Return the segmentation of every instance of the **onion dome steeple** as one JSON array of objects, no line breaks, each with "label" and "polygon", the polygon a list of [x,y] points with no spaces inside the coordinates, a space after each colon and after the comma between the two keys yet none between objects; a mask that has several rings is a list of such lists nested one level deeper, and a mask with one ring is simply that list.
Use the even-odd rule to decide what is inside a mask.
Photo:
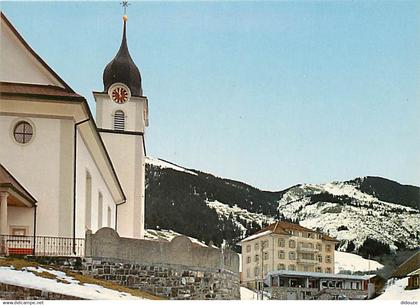
[{"label": "onion dome steeple", "polygon": [[114,59],[106,66],[103,74],[104,92],[107,92],[110,86],[116,83],[122,83],[126,85],[130,90],[133,96],[141,96],[143,95],[141,83],[141,76],[139,70],[130,56],[127,44],[126,31],[126,23],[128,18],[125,14],[123,17],[123,35],[121,45],[119,50]]}]

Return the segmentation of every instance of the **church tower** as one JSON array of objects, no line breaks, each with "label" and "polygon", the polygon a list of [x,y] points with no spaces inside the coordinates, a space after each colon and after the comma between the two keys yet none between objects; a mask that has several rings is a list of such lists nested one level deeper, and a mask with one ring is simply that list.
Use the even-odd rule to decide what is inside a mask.
[{"label": "church tower", "polygon": [[126,202],[117,206],[117,230],[120,236],[135,238],[144,238],[144,224],[145,166],[145,142],[144,137],[145,129],[148,125],[148,99],[143,95],[140,72],[130,55],[127,44],[127,16],[123,15],[123,32],[121,45],[115,57],[105,68],[103,75],[103,82],[104,88],[102,92],[93,92],[96,103],[96,122],[101,136],[106,147],[126,197]]}]

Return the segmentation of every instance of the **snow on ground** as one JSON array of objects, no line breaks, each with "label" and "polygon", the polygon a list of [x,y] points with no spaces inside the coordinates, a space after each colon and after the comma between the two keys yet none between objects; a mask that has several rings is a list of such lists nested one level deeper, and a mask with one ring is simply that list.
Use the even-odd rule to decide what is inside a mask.
[{"label": "snow on ground", "polygon": [[410,290],[405,290],[408,284],[408,277],[402,279],[394,281],[392,278],[390,281],[389,279],[384,293],[377,297],[375,300],[405,300],[409,301],[416,300],[420,300],[420,289]]},{"label": "snow on ground", "polygon": [[[312,184],[299,185],[288,190],[279,201],[278,209],[285,217],[295,220],[299,220],[300,225],[314,230],[318,229],[332,237],[344,242],[340,246],[340,250],[346,250],[351,241],[356,250],[360,248],[368,237],[388,245],[391,250],[396,250],[399,243],[403,243],[409,248],[416,248],[419,242],[411,235],[420,232],[420,213],[415,209],[397,204],[382,201],[370,195],[365,194],[349,183],[332,182],[334,183],[316,185]],[[345,203],[326,202],[322,201],[312,202],[311,196],[320,193],[328,193],[332,195],[349,197]]]},{"label": "snow on ground", "polygon": [[348,270],[353,272],[360,271],[364,272],[365,271],[377,270],[383,268],[383,265],[376,261],[367,259],[355,254],[338,251],[335,251],[335,273],[339,273],[341,271]]},{"label": "snow on ground", "polygon": [[[79,282],[72,277],[66,275],[64,272],[46,269],[42,268],[28,267],[21,270],[16,270],[11,267],[0,267],[0,282],[7,284],[21,286],[29,288],[41,290],[93,300],[139,300],[143,298],[132,296],[131,294],[114,290],[108,289],[98,285],[88,284],[79,284]],[[54,279],[45,278],[37,275],[34,273],[41,273],[46,272],[56,276],[61,281],[66,283],[58,282]]]},{"label": "snow on ground", "polygon": [[159,167],[164,168],[169,168],[174,170],[183,172],[197,176],[198,174],[192,171],[190,171],[184,168],[160,159],[154,158],[153,158],[146,156],[146,163],[149,164]]},{"label": "snow on ground", "polygon": [[240,296],[241,300],[257,300],[257,293],[251,290],[244,287],[240,287]]}]

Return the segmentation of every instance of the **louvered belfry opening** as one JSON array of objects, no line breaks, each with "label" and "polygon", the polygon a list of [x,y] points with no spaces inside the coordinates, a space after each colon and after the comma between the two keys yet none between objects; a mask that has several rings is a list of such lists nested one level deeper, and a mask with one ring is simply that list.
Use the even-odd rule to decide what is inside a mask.
[{"label": "louvered belfry opening", "polygon": [[125,129],[125,115],[123,111],[119,110],[117,110],[114,114],[114,130],[124,131]]}]

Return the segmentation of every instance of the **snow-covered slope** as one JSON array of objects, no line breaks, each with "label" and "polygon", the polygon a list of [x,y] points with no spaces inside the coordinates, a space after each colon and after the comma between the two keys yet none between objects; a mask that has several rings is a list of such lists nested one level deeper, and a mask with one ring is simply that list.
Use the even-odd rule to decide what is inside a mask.
[{"label": "snow-covered slope", "polygon": [[379,177],[356,178],[350,181],[321,184],[302,184],[277,192],[263,191],[241,182],[222,178],[193,169],[188,169],[162,160],[149,158],[147,162],[146,191],[146,223],[148,228],[161,228],[170,229],[207,242],[211,241],[220,246],[224,239],[232,248],[240,240],[256,232],[266,225],[278,219],[299,221],[301,225],[327,234],[339,240],[339,250],[372,256],[381,255],[399,249],[414,249],[420,242],[420,187],[403,185],[391,180]]},{"label": "snow-covered slope", "polygon": [[[179,236],[183,235],[172,230],[168,230],[146,229],[144,238],[148,240],[163,240],[170,241],[174,238],[178,236]],[[200,245],[198,246],[209,247],[205,243],[200,241],[197,239],[192,237],[186,236],[188,238],[195,244]],[[211,246],[214,247],[216,246]]]},{"label": "snow-covered slope", "polygon": [[264,223],[270,223],[275,221],[274,218],[260,213],[254,213],[249,211],[245,209],[240,208],[236,205],[232,206],[222,203],[216,200],[212,201],[206,200],[207,206],[215,210],[221,219],[226,219],[233,215],[234,217],[231,221],[241,230],[242,234],[241,238],[245,238],[247,230],[243,224],[255,222],[260,226],[263,226]]},{"label": "snow-covered slope", "polygon": [[[0,267],[0,282],[7,284],[52,292],[92,300],[139,300],[143,298],[132,296],[131,294],[110,289],[97,285],[84,283],[82,284],[71,276],[67,276],[64,272],[36,267],[27,267],[22,270],[17,270],[12,267]],[[37,273],[43,273],[43,271],[50,274],[57,279],[53,279],[37,276]]]},{"label": "snow-covered slope", "polygon": [[335,273],[339,273],[345,271],[357,272],[358,271],[364,272],[369,271],[375,271],[379,269],[383,268],[383,265],[376,261],[367,259],[355,254],[337,251],[335,251],[335,257],[334,255],[335,263]]},{"label": "snow-covered slope", "polygon": [[193,175],[197,175],[198,174],[185,168],[174,164],[167,161],[162,160],[157,158],[153,158],[148,156],[146,156],[146,160],[145,160],[147,164],[162,168],[166,168],[171,169],[182,172],[188,173]]},{"label": "snow-covered slope", "polygon": [[382,201],[371,195],[362,192],[353,184],[349,182],[335,182],[326,184],[304,184],[293,187],[286,192],[279,201],[278,210],[285,217],[300,221],[301,225],[313,229],[318,229],[341,241],[340,250],[346,250],[349,246],[349,242],[353,243],[354,250],[358,250],[368,238],[373,239],[389,246],[391,250],[395,250],[402,244],[409,248],[414,248],[419,244],[420,232],[420,216],[419,211],[413,208],[390,202]]},{"label": "snow-covered slope", "polygon": [[374,300],[402,300],[409,301],[420,300],[420,289],[410,290],[405,290],[408,284],[408,277],[402,279],[396,280],[392,279],[388,280],[384,293],[383,293]]}]

